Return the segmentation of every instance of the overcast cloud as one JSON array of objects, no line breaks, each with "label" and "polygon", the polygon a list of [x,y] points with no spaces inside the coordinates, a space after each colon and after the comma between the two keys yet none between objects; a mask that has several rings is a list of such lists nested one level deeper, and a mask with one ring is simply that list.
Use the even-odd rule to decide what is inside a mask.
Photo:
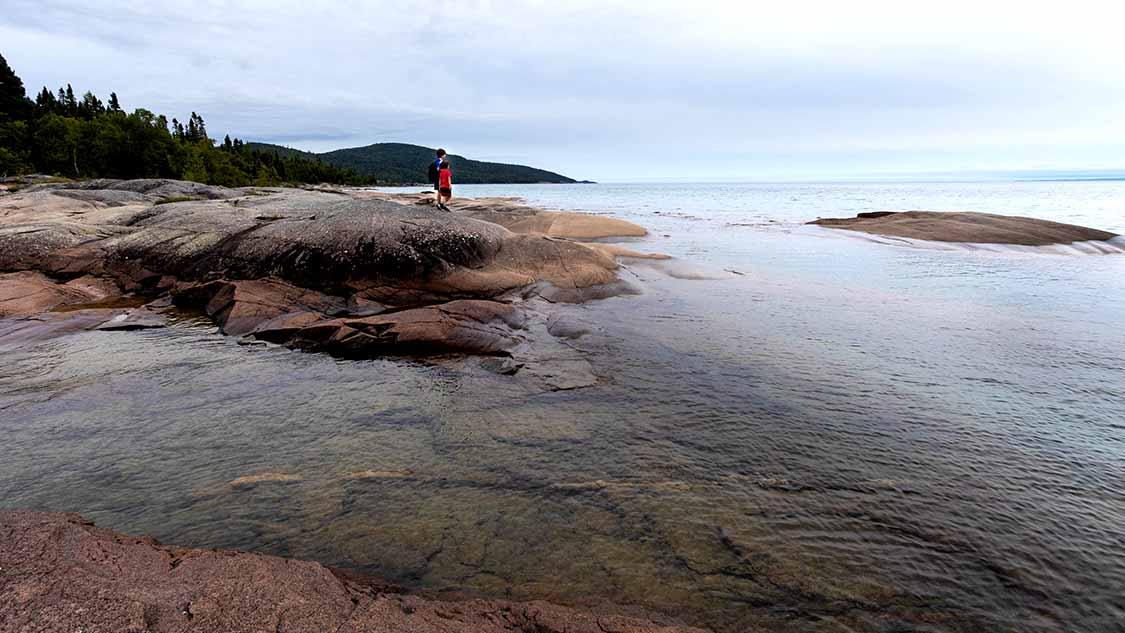
[{"label": "overcast cloud", "polygon": [[6,1],[0,20],[0,51],[33,92],[67,83],[105,98],[115,90],[126,108],[144,107],[184,119],[192,110],[204,115],[210,132],[319,151],[386,141],[439,145],[475,158],[527,163],[590,179],[707,178],[759,179],[832,177],[917,171],[1125,168],[1125,39],[1117,33],[1123,13],[1111,3],[1070,2],[1047,10],[1025,2],[859,2],[787,2],[765,9],[742,2],[505,2],[474,1],[357,3],[360,8],[304,2],[174,3]]}]

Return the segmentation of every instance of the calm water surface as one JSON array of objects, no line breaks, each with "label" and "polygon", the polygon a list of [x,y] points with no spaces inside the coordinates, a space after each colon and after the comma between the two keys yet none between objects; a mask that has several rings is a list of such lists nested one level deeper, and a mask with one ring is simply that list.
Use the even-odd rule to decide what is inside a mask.
[{"label": "calm water surface", "polygon": [[[1125,257],[938,250],[891,246],[800,225],[809,219],[885,209],[979,210],[1067,221],[1125,233],[1125,183],[972,183],[968,184],[462,186],[463,196],[518,195],[545,206],[612,213],[650,227],[652,235],[629,246],[676,255],[671,264],[628,263],[625,273],[642,294],[560,308],[590,331],[572,343],[587,352],[603,384],[583,390],[543,393],[488,372],[386,360],[353,362],[239,343],[194,320],[140,333],[89,332],[0,350],[1,506],[81,512],[101,525],[185,545],[245,548],[367,570],[419,588],[595,605],[604,601],[645,607],[723,631],[1118,631],[1125,624]],[[230,483],[238,478],[263,473],[290,474],[289,482]]]}]

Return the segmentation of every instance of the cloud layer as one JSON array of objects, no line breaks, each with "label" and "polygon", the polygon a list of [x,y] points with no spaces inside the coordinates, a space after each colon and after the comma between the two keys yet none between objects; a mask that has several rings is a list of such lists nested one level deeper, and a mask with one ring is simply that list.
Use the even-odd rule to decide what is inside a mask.
[{"label": "cloud layer", "polygon": [[360,8],[300,2],[187,3],[145,7],[132,2],[9,1],[0,19],[0,50],[33,91],[70,82],[78,91],[117,92],[126,108],[141,106],[182,118],[194,110],[206,116],[210,131],[319,151],[388,140],[443,146],[473,157],[531,163],[582,178],[799,178],[892,172],[992,169],[1121,167],[1119,149],[1125,141],[1125,47],[1112,26],[1121,22],[1107,5],[1068,4],[1065,12],[1012,3],[950,2],[921,9],[902,2],[819,3],[793,2],[766,10],[742,3],[491,2],[487,1],[362,3]]}]

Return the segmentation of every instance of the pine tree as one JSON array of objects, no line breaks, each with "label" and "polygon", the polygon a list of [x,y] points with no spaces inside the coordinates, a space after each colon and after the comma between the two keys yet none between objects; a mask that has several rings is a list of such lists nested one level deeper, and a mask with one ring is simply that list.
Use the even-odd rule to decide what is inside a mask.
[{"label": "pine tree", "polygon": [[78,113],[78,104],[73,90],[70,84],[67,84],[65,94],[65,104],[67,116],[75,117]]},{"label": "pine tree", "polygon": [[27,98],[25,89],[22,81],[9,66],[6,60],[0,54],[0,121],[7,120],[22,120],[31,114],[31,103]]},{"label": "pine tree", "polygon": [[193,111],[189,119],[188,132],[188,140],[193,142],[209,140],[204,121],[202,117]]},{"label": "pine tree", "polygon": [[190,142],[195,142],[199,137],[199,129],[196,120],[196,114],[193,112],[190,117],[188,125],[186,129],[185,139]]},{"label": "pine tree", "polygon": [[111,92],[108,103],[108,111],[110,112],[117,113],[122,111],[119,102],[118,98],[115,92]]},{"label": "pine tree", "polygon": [[88,119],[92,119],[100,114],[104,113],[105,109],[103,103],[93,93],[88,91],[83,96],[77,107],[77,114],[79,118]]},{"label": "pine tree", "polygon": [[58,102],[54,94],[44,86],[36,98],[36,113],[38,117],[43,115],[57,112],[58,108]]}]

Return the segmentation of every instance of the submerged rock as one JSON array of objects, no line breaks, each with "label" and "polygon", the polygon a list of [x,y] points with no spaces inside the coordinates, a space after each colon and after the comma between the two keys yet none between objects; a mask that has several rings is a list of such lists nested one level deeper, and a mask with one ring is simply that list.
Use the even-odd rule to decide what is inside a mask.
[{"label": "submerged rock", "polygon": [[[521,341],[513,332],[523,319],[511,305],[481,300],[459,300],[439,305],[410,309],[368,317],[325,320],[312,323],[296,331],[285,344],[302,349],[327,352],[342,357],[370,357],[388,354],[426,355],[448,353],[463,353],[487,355],[505,353],[517,346]],[[267,338],[275,332],[258,331],[255,336]]]},{"label": "submerged rock", "polygon": [[163,545],[148,537],[131,537],[97,527],[77,515],[0,510],[0,630],[9,631],[237,631],[280,630],[311,633],[325,631],[378,631],[386,633],[508,633],[522,631],[585,633],[702,633],[699,629],[610,614],[594,614],[541,602],[522,603],[499,600],[439,601],[405,593],[403,589],[361,574],[331,569],[316,563],[239,552],[182,548]]},{"label": "submerged rock", "polygon": [[862,213],[855,218],[824,218],[808,223],[831,228],[844,229],[881,235],[931,241],[1042,246],[1088,241],[1105,241],[1117,237],[1114,233],[1078,226],[1030,218],[969,212],[939,212],[909,211],[905,212],[876,212]]}]

